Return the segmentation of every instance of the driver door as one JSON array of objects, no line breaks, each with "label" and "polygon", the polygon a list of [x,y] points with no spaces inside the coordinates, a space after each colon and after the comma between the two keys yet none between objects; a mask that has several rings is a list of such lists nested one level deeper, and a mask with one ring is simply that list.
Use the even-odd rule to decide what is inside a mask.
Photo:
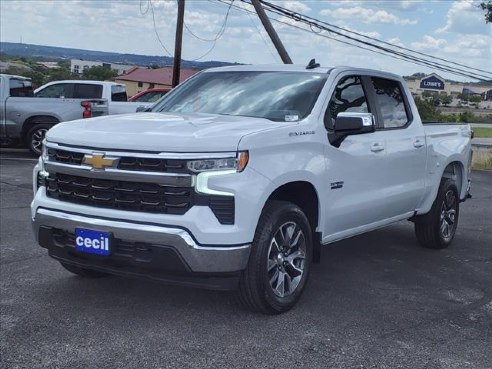
[{"label": "driver door", "polygon": [[325,148],[326,171],[325,178],[325,210],[326,214],[324,227],[323,242],[327,242],[347,237],[372,227],[371,225],[384,219],[384,208],[388,205],[385,201],[386,193],[387,173],[386,169],[387,163],[384,137],[377,131],[363,134],[349,135],[339,143],[334,136],[334,127],[336,116],[342,112],[373,113],[371,99],[366,92],[365,83],[366,77],[355,75],[349,75],[340,78],[332,94],[326,110],[324,121],[328,134],[329,139]]}]

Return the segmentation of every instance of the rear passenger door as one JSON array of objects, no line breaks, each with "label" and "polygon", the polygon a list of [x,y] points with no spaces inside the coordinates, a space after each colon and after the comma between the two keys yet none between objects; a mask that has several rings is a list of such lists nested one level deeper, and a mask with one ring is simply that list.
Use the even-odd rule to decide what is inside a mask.
[{"label": "rear passenger door", "polygon": [[385,168],[386,172],[384,185],[385,189],[385,202],[387,206],[382,210],[384,218],[392,218],[415,210],[424,191],[425,185],[426,157],[427,159],[424,127],[418,120],[414,122],[410,106],[402,85],[398,80],[376,77],[370,77],[367,81],[374,97],[378,125],[377,134],[384,143],[384,149],[386,153]]}]

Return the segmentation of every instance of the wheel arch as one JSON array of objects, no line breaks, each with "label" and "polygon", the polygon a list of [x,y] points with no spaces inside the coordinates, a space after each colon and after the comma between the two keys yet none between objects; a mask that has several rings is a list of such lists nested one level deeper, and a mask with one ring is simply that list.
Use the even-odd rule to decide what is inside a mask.
[{"label": "wheel arch", "polygon": [[275,188],[270,194],[267,199],[267,201],[275,200],[288,201],[298,206],[305,214],[308,219],[312,230],[313,248],[313,261],[318,262],[320,258],[320,242],[321,236],[317,230],[321,216],[320,211],[321,207],[320,206],[319,196],[315,186],[310,182],[301,180],[284,183]]},{"label": "wheel arch", "polygon": [[463,189],[465,185],[464,181],[465,173],[465,169],[463,164],[460,160],[456,160],[449,163],[445,168],[441,177],[441,179],[446,178],[452,179],[454,181],[459,192],[460,198],[462,198],[463,194]]},{"label": "wheel arch", "polygon": [[26,136],[29,131],[33,127],[37,124],[49,124],[54,125],[60,122],[60,121],[56,116],[48,115],[35,115],[31,116],[25,120],[22,126],[21,133],[21,139],[25,141],[26,140]]}]

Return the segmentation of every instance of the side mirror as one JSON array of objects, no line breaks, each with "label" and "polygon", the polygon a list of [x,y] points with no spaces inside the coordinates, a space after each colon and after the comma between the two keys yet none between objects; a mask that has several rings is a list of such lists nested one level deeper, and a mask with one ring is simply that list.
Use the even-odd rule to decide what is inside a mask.
[{"label": "side mirror", "polygon": [[335,134],[339,137],[358,134],[369,133],[375,131],[375,122],[373,114],[369,113],[342,112],[337,115],[335,120],[334,129]]},{"label": "side mirror", "polygon": [[140,106],[136,108],[136,112],[150,112],[151,110],[151,108],[150,107]]}]

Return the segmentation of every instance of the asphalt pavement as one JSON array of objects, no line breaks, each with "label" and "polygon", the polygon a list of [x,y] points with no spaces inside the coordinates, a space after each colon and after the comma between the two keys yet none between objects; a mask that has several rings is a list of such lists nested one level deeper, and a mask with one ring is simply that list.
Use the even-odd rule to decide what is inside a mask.
[{"label": "asphalt pavement", "polygon": [[492,172],[473,171],[473,199],[462,204],[458,231],[452,247],[439,251],[423,249],[417,245],[411,223],[403,222],[323,248],[321,263],[314,266],[308,286],[300,302],[291,312],[278,316],[265,316],[249,312],[236,302],[232,294],[175,287],[152,282],[118,277],[90,280],[71,275],[36,244],[31,233],[29,204],[32,198],[31,171],[35,161],[25,151],[2,151],[0,158],[0,323],[0,368],[7,368],[332,368],[491,369],[492,362]]}]

